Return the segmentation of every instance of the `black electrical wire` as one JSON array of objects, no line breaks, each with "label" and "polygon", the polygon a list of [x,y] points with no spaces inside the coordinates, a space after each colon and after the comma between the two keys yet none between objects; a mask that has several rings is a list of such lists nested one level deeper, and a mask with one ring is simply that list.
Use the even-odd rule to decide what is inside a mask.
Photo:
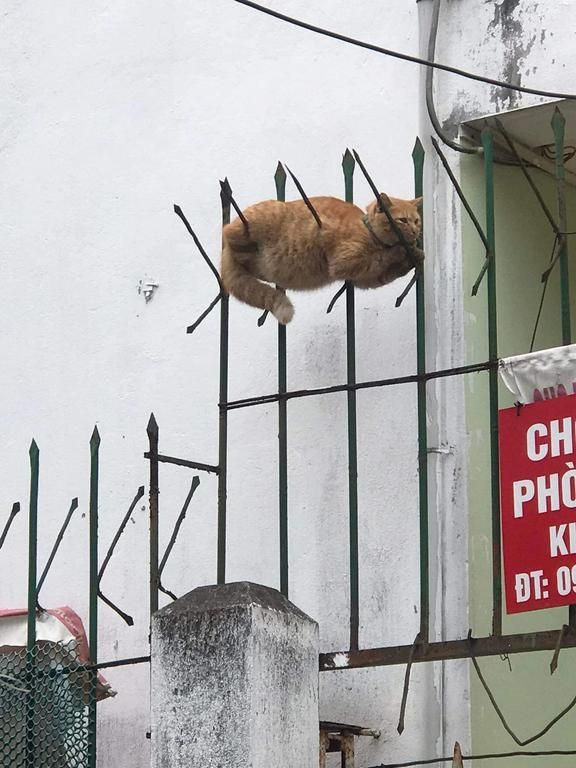
[{"label": "black electrical wire", "polygon": [[236,2],[273,17],[304,29],[359,47],[399,59],[407,61],[431,68],[449,72],[465,78],[512,90],[518,92],[531,94],[556,99],[576,100],[576,94],[547,91],[513,84],[509,82],[483,76],[454,67],[385,48],[316,26],[266,7],[250,0],[232,0]]},{"label": "black electrical wire", "polygon": [[[483,150],[479,147],[466,147],[448,137],[444,132],[437,115],[434,104],[433,93],[433,83],[434,67],[430,66],[426,70],[425,91],[425,99],[429,118],[438,136],[445,145],[459,152],[467,154],[477,154]],[[427,56],[429,62],[434,62],[440,10],[441,0],[434,0],[434,3],[429,35]]]}]

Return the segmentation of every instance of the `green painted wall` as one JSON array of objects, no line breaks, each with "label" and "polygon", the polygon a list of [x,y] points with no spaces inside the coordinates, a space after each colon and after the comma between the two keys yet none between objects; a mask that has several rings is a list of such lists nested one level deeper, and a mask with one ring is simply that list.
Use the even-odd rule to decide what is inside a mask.
[{"label": "green painted wall", "polygon": [[[499,357],[528,352],[542,290],[541,275],[548,265],[554,237],[538,202],[519,169],[507,166],[496,166],[495,173]],[[491,634],[491,568],[488,415],[488,375],[483,373],[466,376],[466,389],[469,448],[469,564],[470,624],[476,637]],[[511,671],[507,660],[482,658],[479,663],[510,726],[522,740],[537,732],[576,696],[576,651],[562,651],[558,671],[551,677],[549,669],[551,653],[545,652],[510,656]],[[465,327],[468,362],[488,360],[486,278],[475,298],[470,293],[484,259],[483,246],[463,210],[462,246],[463,256]],[[520,749],[504,730],[471,665],[471,700],[472,746],[475,755]],[[557,268],[549,282],[534,349],[561,345],[559,273]],[[503,631],[507,633],[560,628],[567,620],[567,608],[504,616]],[[461,178],[465,193],[480,221],[485,222],[483,159],[463,155],[461,162]],[[523,750],[576,749],[576,707],[543,738]],[[541,758],[512,758],[505,761],[507,768],[531,765],[559,768],[576,765],[576,757],[553,757]],[[555,185],[552,178],[535,169],[533,175],[551,210],[556,213]],[[572,308],[573,338],[576,338],[576,263],[572,255]],[[573,213],[569,229],[576,228],[576,190],[568,187],[568,209]],[[501,407],[512,406],[513,396],[501,385]],[[494,768],[500,761],[482,760],[474,763],[475,768]],[[571,238],[573,255],[576,250],[576,238]]]}]

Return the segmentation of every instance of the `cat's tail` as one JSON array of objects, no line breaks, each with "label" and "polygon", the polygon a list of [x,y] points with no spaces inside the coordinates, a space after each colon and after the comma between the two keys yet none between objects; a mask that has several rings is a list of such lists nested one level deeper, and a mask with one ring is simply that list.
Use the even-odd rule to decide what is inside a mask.
[{"label": "cat's tail", "polygon": [[[236,253],[224,239],[222,254],[221,275],[225,290],[230,294],[248,305],[270,311],[281,324],[287,324],[293,319],[294,311],[292,303],[284,293],[268,284],[262,282],[253,276],[237,257]],[[245,252],[242,256],[246,258]]]}]

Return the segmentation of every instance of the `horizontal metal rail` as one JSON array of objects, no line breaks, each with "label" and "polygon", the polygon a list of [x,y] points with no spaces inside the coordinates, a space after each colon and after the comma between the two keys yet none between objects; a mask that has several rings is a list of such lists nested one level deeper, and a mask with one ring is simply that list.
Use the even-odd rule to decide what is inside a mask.
[{"label": "horizontal metal rail", "polygon": [[295,390],[284,393],[276,393],[230,401],[226,403],[220,403],[219,407],[224,410],[232,410],[277,402],[277,401],[335,393],[420,382],[441,378],[485,371],[498,367],[498,361],[486,361],[462,366],[417,374],[413,374],[397,377],[336,385],[318,388]]},{"label": "horizontal metal rail", "polygon": [[175,457],[159,454],[154,456],[154,458],[150,452],[145,452],[143,456],[147,459],[155,458],[160,463],[167,463],[207,472],[218,474],[219,470],[219,466],[197,462]]},{"label": "horizontal metal rail", "polygon": [[[491,636],[487,637],[436,642],[424,644],[383,647],[353,651],[343,651],[320,654],[320,671],[333,671],[339,669],[352,669],[407,664],[411,657],[412,662],[442,661],[475,657],[504,655],[537,651],[555,651],[558,644],[559,630],[550,630],[531,633]],[[568,648],[576,647],[576,630],[569,628],[564,630],[561,647]]]}]

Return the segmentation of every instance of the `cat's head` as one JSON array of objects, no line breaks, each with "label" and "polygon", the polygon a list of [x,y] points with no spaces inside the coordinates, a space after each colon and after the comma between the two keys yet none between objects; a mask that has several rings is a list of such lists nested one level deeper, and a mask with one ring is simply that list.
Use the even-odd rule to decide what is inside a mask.
[{"label": "cat's head", "polygon": [[[391,197],[382,192],[380,196],[381,200],[385,204],[407,240],[411,243],[415,243],[421,232],[421,219],[419,211],[422,204],[422,197],[411,200],[407,200]],[[367,206],[367,212],[371,225],[384,243],[391,245],[397,243],[398,239],[392,228],[384,211],[378,202],[374,201]]]}]

